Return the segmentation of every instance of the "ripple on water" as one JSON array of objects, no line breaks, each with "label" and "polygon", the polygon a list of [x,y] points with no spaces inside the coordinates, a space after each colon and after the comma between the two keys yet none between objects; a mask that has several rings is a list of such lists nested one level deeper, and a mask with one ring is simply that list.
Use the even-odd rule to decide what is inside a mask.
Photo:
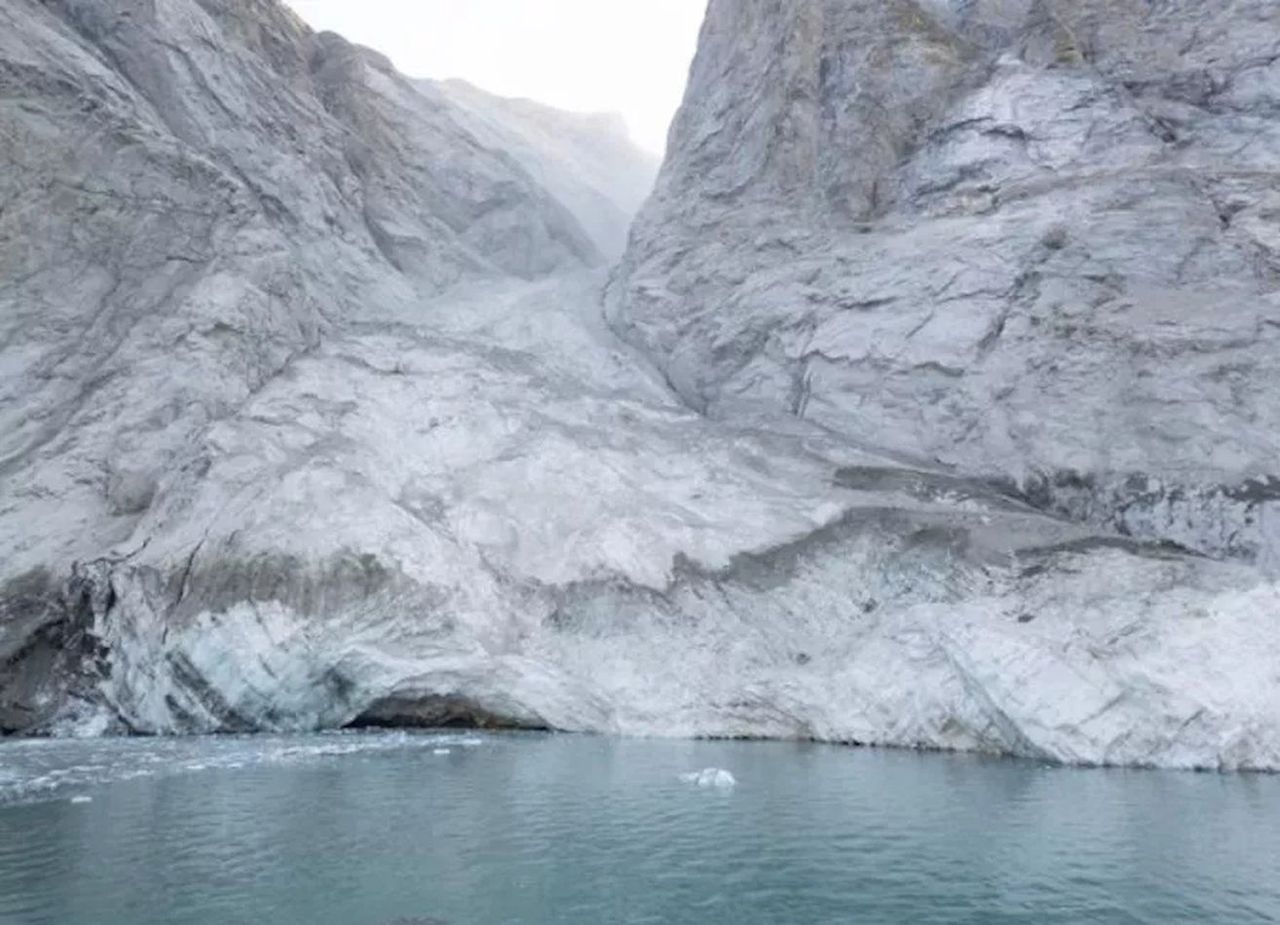
[{"label": "ripple on water", "polygon": [[[782,743],[638,742],[566,736],[359,733],[333,736],[1,744],[0,922],[27,925],[215,925],[232,921],[319,925],[610,923],[680,925],[877,922],[948,923],[1244,923],[1280,921],[1280,828],[1270,823],[1280,799],[1280,779],[1063,770],[953,756],[887,753]],[[678,780],[690,768],[733,768],[738,786],[721,793]]]},{"label": "ripple on water", "polygon": [[485,739],[474,735],[399,732],[373,733],[347,731],[303,738],[256,736],[53,740],[47,739],[16,740],[0,744],[0,806],[43,800],[62,800],[70,790],[155,777],[312,762],[345,756],[368,755],[402,750],[482,747]]}]

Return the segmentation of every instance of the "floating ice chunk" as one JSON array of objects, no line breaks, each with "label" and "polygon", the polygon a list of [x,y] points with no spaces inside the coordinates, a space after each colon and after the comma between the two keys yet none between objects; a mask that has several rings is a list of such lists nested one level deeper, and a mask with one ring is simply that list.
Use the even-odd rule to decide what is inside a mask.
[{"label": "floating ice chunk", "polygon": [[452,749],[448,748],[437,748],[433,750],[433,755],[446,755],[451,754]]},{"label": "floating ice chunk", "polygon": [[706,768],[700,771],[689,772],[680,775],[679,779],[683,782],[706,788],[730,788],[736,786],[736,780],[732,773],[725,769],[713,768]]},{"label": "floating ice chunk", "polygon": [[[736,786],[736,779],[732,773],[724,769],[716,769],[709,785],[720,788],[728,788]],[[705,782],[700,779],[699,784],[705,786]]]},{"label": "floating ice chunk", "polygon": [[87,795],[77,795],[70,798],[69,802],[73,804],[83,804],[92,802],[92,797]]}]

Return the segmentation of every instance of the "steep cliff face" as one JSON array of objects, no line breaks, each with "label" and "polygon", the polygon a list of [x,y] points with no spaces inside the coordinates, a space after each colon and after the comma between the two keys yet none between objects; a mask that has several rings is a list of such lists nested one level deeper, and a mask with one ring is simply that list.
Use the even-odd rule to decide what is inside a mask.
[{"label": "steep cliff face", "polygon": [[490,94],[458,79],[440,82],[418,81],[419,88],[428,95],[439,95],[451,103],[468,129],[490,146],[508,153],[573,213],[599,250],[611,261],[621,257],[632,220],[651,191],[659,167],[658,159],[637,147],[628,136],[626,125],[619,116],[567,113],[529,100],[504,98]]},{"label": "steep cliff face", "polygon": [[[1166,27],[1106,5],[976,4],[713,2],[669,163],[612,286],[608,327],[594,248],[565,203],[498,139],[528,137],[519,121],[479,131],[476,112],[405,82],[374,54],[308,31],[274,1],[20,1],[0,6],[0,358],[5,374],[0,402],[0,731],[61,734],[313,729],[354,724],[496,723],[638,734],[772,736],[1019,754],[1057,762],[1280,769],[1280,586],[1267,571],[1276,357],[1268,287],[1267,59],[1237,57],[1277,33],[1264,8],[1239,3],[1232,18],[1168,3]],[[1196,103],[1155,104],[1173,61],[1216,74]],[[1161,138],[1154,119],[1192,140]]]},{"label": "steep cliff face", "polygon": [[199,440],[216,422],[237,415],[252,398],[346,324],[412,308],[444,288],[470,280],[530,277],[599,263],[600,255],[570,213],[506,154],[480,144],[448,107],[428,101],[375,54],[330,35],[315,35],[282,5],[268,0],[112,0],[17,0],[0,8],[0,329],[4,374],[0,386],[0,522],[4,579],[19,578],[5,605],[17,622],[0,651],[7,658],[43,620],[39,592],[46,573],[61,588],[72,562],[96,560],[134,535],[140,519],[167,488],[201,478]]},{"label": "steep cliff face", "polygon": [[5,167],[0,183],[0,312],[5,350],[0,466],[10,487],[4,506],[11,514],[19,504],[27,521],[14,539],[42,562],[46,538],[81,557],[126,534],[191,435],[231,412],[317,343],[326,328],[424,297],[460,280],[539,275],[598,262],[598,254],[569,213],[506,155],[482,147],[442,106],[432,105],[374,55],[331,36],[316,36],[276,3],[21,2],[0,10],[4,96],[0,141]]},{"label": "steep cliff face", "polygon": [[782,409],[913,460],[957,474],[1005,480],[1041,508],[1121,531],[1280,567],[1280,396],[1275,385],[1280,368],[1280,241],[1273,222],[1280,195],[1280,9],[1265,0],[1220,3],[1015,0],[713,1],[668,161],[610,293],[614,326],[655,355],[669,379],[692,406],[728,418],[748,408]]}]

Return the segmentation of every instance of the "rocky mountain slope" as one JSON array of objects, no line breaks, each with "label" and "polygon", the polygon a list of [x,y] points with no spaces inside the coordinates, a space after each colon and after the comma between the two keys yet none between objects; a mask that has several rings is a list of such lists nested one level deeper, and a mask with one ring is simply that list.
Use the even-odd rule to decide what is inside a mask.
[{"label": "rocky mountain slope", "polygon": [[783,2],[712,2],[700,51],[657,194],[642,218],[609,302],[617,328],[654,355],[684,399],[714,415],[732,416],[746,406],[783,410],[952,474],[999,480],[1042,509],[1138,537],[1166,539],[1202,552],[1243,557],[1280,569],[1280,242],[1275,221],[1280,201],[1280,7],[1269,1],[1118,3],[1108,0],[804,0]]},{"label": "rocky mountain slope", "polygon": [[621,258],[632,221],[652,189],[659,166],[658,159],[637,147],[630,139],[624,121],[614,115],[566,113],[529,100],[504,98],[490,94],[459,79],[439,82],[419,81],[418,85],[426,94],[438,94],[451,103],[468,129],[491,146],[508,153],[573,213],[599,250],[610,260]]},{"label": "rocky mountain slope", "polygon": [[0,10],[4,97],[0,228],[5,359],[0,467],[10,487],[4,507],[29,518],[9,559],[89,556],[124,534],[155,493],[158,472],[177,464],[179,451],[199,429],[233,411],[297,357],[316,347],[326,329],[390,305],[407,304],[461,280],[540,275],[599,262],[599,255],[568,212],[507,157],[482,147],[445,108],[425,99],[375,55],[329,35],[316,36],[275,2],[23,2]]},{"label": "rocky mountain slope", "polygon": [[[1146,116],[1070,148],[1071,127],[1113,104],[1105,46],[1136,87],[1186,65],[1236,69],[1233,88],[1263,107],[1272,65],[1238,69],[1236,56],[1278,37],[1261,4],[1220,12],[1167,3],[1166,25],[1102,3],[1077,4],[1069,21],[1044,4],[714,1],[660,184],[610,285],[606,320],[596,250],[567,204],[449,100],[406,83],[373,54],[308,30],[270,0],[177,0],[164,4],[18,0],[1,8],[0,229],[4,468],[0,496],[0,729],[27,733],[196,732],[464,722],[642,734],[784,737],[1019,754],[1057,762],[1280,769],[1280,590],[1269,558],[1274,346],[1265,271],[1267,127],[1244,110],[1199,125],[1203,164],[1179,174],[1147,140]],[[1188,225],[1191,178],[1244,162],[1229,227]],[[1048,166],[1014,150],[1024,120],[1074,153]],[[1178,283],[1165,263],[1198,227],[1206,243]],[[1011,133],[953,123],[985,98]],[[926,194],[926,180],[954,161],[962,179]],[[1018,171],[979,208],[971,186]],[[1233,400],[1208,392],[1213,362]],[[1259,151],[1229,149],[1247,124]],[[1139,473],[1156,499],[1138,506],[1133,500]]]}]

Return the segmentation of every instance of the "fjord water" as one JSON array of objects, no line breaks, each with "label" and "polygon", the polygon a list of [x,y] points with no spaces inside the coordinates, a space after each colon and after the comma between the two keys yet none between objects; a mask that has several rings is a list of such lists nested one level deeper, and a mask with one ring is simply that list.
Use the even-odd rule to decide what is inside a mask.
[{"label": "fjord water", "polygon": [[[299,737],[0,743],[0,921],[8,925],[380,925],[397,921],[458,925],[652,923],[1077,923],[1280,922],[1280,777],[1060,769],[1033,763],[784,743],[645,741],[569,736],[385,733]],[[699,788],[679,780],[680,773],[709,766],[729,768],[739,781],[734,788]]]}]

